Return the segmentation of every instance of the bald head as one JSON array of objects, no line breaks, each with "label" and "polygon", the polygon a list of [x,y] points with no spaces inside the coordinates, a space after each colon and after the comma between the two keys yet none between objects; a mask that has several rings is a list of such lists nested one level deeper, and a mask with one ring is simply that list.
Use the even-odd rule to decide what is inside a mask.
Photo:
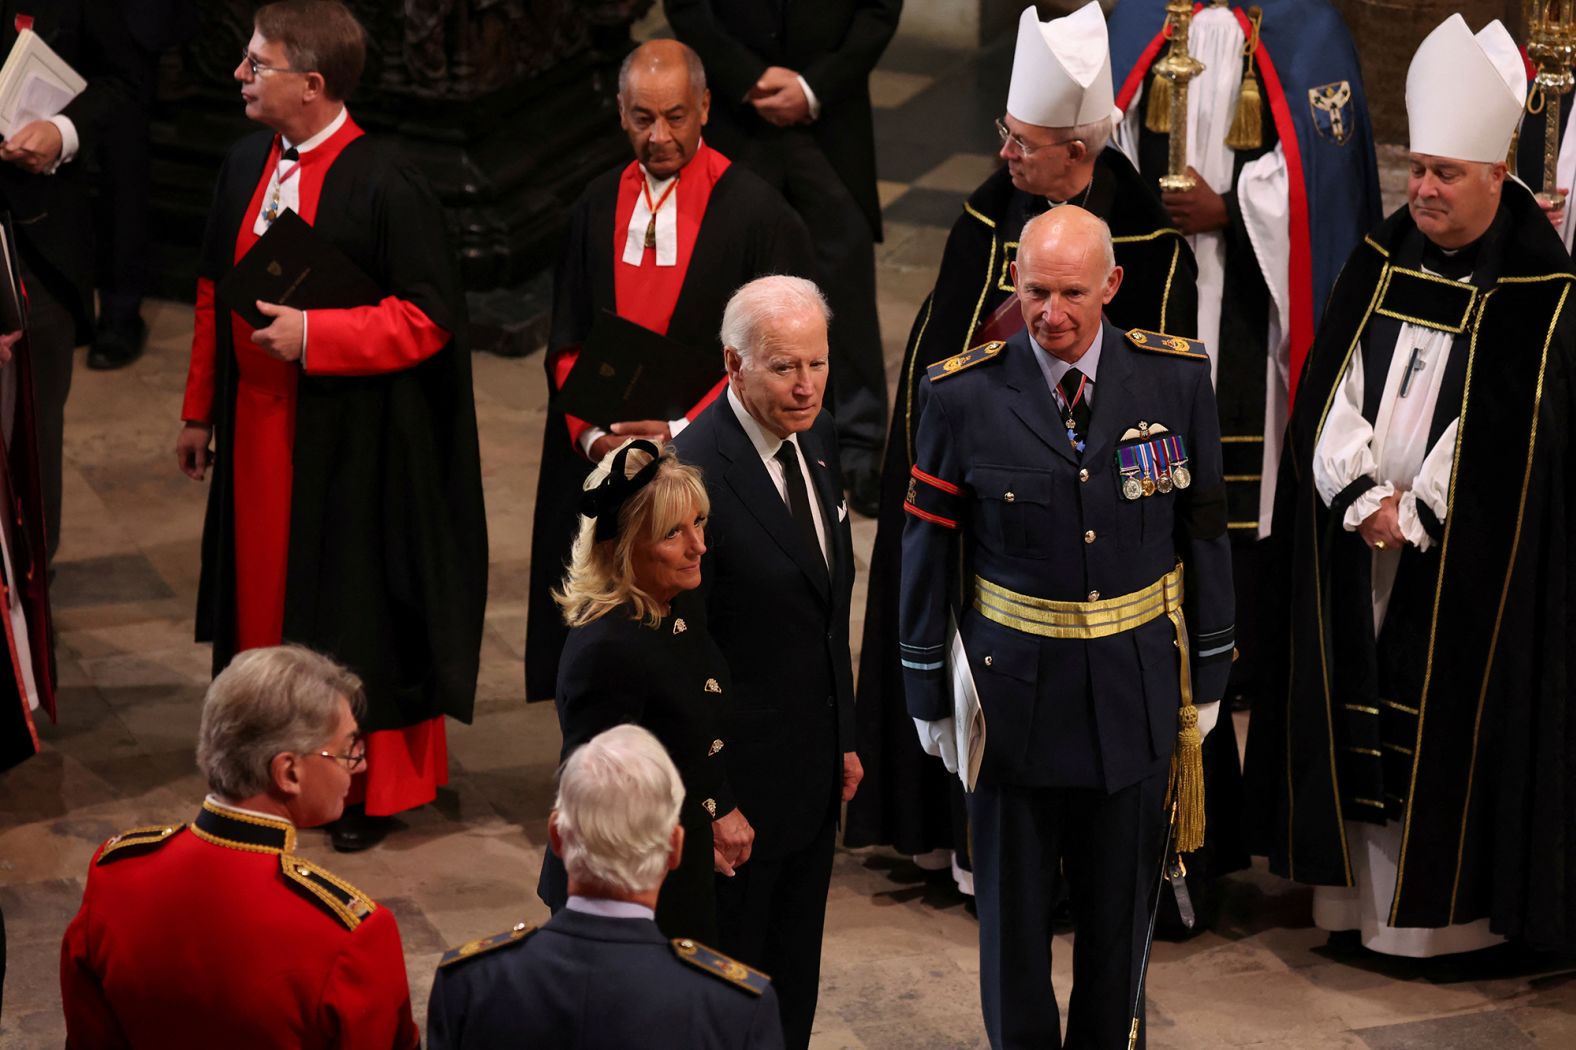
[{"label": "bald head", "polygon": [[700,144],[701,130],[708,117],[709,101],[702,64],[693,50],[676,40],[652,40],[636,48],[626,58],[620,70],[619,97],[620,122],[629,137],[635,155],[651,176],[662,180],[678,173],[693,157]]},{"label": "bald head", "polygon": [[620,98],[626,94],[631,77],[637,70],[644,74],[663,74],[680,68],[688,80],[691,92],[698,97],[707,90],[703,64],[697,54],[685,44],[673,39],[656,39],[639,45],[628,54],[621,65],[618,82]]},{"label": "bald head", "polygon": [[1013,275],[1026,325],[1038,345],[1060,359],[1075,363],[1088,349],[1100,327],[1104,306],[1110,302],[1121,283],[1122,269],[1115,265],[1114,249],[1108,227],[1101,219],[1080,207],[1065,205],[1031,219],[1022,230]]},{"label": "bald head", "polygon": [[1115,267],[1114,247],[1107,224],[1092,213],[1075,205],[1062,205],[1036,216],[1026,223],[1020,233],[1018,259],[1043,253],[1067,257],[1092,250],[1098,253],[1102,262],[1101,279]]}]

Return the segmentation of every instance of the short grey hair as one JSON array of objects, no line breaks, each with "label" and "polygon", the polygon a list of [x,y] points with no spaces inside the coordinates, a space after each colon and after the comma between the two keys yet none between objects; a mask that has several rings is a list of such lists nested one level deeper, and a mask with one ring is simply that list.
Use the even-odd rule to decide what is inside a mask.
[{"label": "short grey hair", "polygon": [[1113,124],[1112,117],[1108,115],[1097,120],[1074,126],[1066,130],[1062,137],[1080,140],[1091,157],[1097,157],[1103,151],[1110,140],[1113,132]]},{"label": "short grey hair", "polygon": [[333,659],[298,645],[281,645],[242,652],[212,681],[204,700],[196,758],[212,792],[232,801],[265,793],[272,783],[271,762],[280,753],[304,753],[319,750],[338,728],[341,700],[358,716],[365,705],[361,679]]},{"label": "short grey hair", "polygon": [[[1019,235],[1019,247],[1018,256],[1020,260],[1024,254],[1024,248],[1041,232],[1041,228],[1065,221],[1065,216],[1058,216],[1059,208],[1054,208],[1033,217],[1025,223]],[[1108,224],[1091,213],[1085,211],[1082,213],[1098,224],[1104,269],[1101,277],[1102,281],[1110,275],[1116,265],[1114,245]]]},{"label": "short grey hair", "polygon": [[769,275],[752,280],[735,291],[725,307],[719,334],[722,344],[735,350],[745,360],[768,341],[769,322],[785,317],[818,310],[825,324],[830,327],[832,312],[824,295],[813,281],[800,277],[784,275]]},{"label": "short grey hair", "polygon": [[[695,51],[687,45],[675,41],[682,50],[692,94],[697,97],[703,95],[707,88],[706,77],[703,62]],[[636,57],[642,50],[644,45],[638,45],[626,55],[621,64],[618,75],[618,97],[622,103],[628,96],[628,82]]]},{"label": "short grey hair", "polygon": [[665,748],[650,731],[627,724],[608,729],[574,751],[561,767],[554,809],[564,865],[570,880],[620,894],[642,893],[660,885],[667,871],[673,830],[678,823],[685,791],[677,771]]}]

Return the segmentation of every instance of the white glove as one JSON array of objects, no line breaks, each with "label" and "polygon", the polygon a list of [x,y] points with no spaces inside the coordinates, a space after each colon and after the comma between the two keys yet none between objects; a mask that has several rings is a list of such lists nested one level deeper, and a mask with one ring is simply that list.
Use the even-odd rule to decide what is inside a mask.
[{"label": "white glove", "polygon": [[1201,741],[1208,736],[1217,723],[1219,715],[1220,701],[1196,704],[1197,716],[1197,723]]},{"label": "white glove", "polygon": [[917,718],[913,718],[922,748],[926,754],[940,758],[948,772],[956,774],[958,770],[958,762],[955,723],[953,718],[949,717],[940,720],[926,721]]}]

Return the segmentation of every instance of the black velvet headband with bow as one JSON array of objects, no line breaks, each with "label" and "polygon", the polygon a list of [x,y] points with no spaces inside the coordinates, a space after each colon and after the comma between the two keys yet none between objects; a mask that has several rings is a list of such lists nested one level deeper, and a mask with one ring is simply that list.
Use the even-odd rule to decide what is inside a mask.
[{"label": "black velvet headband with bow", "polygon": [[[661,461],[661,452],[653,442],[637,439],[626,444],[615,454],[609,475],[595,488],[582,492],[580,504],[580,514],[596,520],[595,539],[599,542],[615,538],[618,532],[619,511],[626,500],[650,483],[655,476]],[[654,457],[632,477],[626,477],[626,463],[629,453],[638,448]]]}]

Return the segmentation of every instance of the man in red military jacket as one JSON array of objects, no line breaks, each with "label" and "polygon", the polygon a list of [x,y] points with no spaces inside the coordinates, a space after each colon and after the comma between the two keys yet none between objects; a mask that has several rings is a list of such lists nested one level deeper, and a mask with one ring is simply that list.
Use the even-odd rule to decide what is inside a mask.
[{"label": "man in red military jacket", "polygon": [[[176,451],[181,470],[197,480],[213,464],[197,616],[198,640],[213,641],[216,674],[239,651],[291,640],[334,654],[367,682],[368,773],[356,785],[346,817],[331,830],[338,850],[374,845],[388,825],[375,819],[426,804],[448,777],[444,715],[471,721],[486,589],[487,547],[463,294],[438,203],[425,181],[386,140],[364,135],[345,107],[365,64],[365,34],[348,9],[336,0],[287,0],[258,9],[246,53],[234,72],[248,117],[269,128],[237,143],[220,172],[200,263],[193,345]],[[264,302],[257,309],[272,320],[257,331],[214,299],[220,281],[285,210],[292,210],[378,284],[382,298],[374,305],[303,311]]]},{"label": "man in red military jacket", "polygon": [[205,701],[197,757],[212,790],[192,823],[135,828],[105,841],[92,861],[80,911],[69,925],[62,945],[61,982],[68,1046],[85,1050],[143,1047],[243,1050],[281,1047],[398,1050],[418,1048],[399,933],[393,914],[335,875],[294,854],[297,829],[336,819],[365,752],[353,711],[362,703],[358,677],[328,658],[295,645],[249,650],[213,681]]}]

